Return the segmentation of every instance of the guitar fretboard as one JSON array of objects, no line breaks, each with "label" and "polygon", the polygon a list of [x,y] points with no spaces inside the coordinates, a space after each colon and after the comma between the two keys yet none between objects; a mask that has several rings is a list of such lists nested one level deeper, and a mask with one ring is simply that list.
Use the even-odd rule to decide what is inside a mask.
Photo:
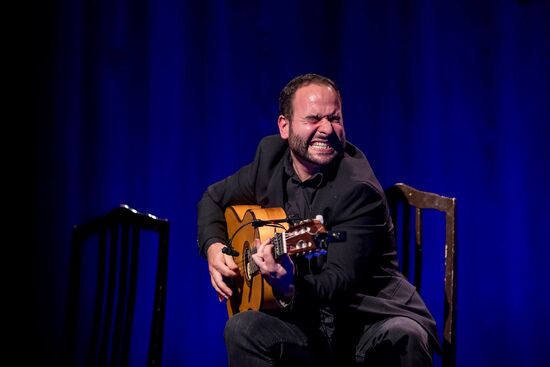
[{"label": "guitar fretboard", "polygon": [[[285,242],[286,236],[284,232],[282,233],[276,233],[272,240],[272,244],[274,245],[273,254],[275,259],[277,259],[286,252],[286,240]],[[251,276],[257,273],[259,269],[256,263],[252,259],[252,255],[257,254],[257,248],[253,247],[246,250],[245,256],[247,269],[247,273]]]}]

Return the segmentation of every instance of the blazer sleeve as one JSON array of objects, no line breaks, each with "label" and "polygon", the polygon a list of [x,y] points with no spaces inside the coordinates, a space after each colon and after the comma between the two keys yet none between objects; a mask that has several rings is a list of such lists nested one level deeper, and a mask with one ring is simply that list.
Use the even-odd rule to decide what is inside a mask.
[{"label": "blazer sleeve", "polygon": [[227,227],[224,214],[226,208],[231,205],[255,205],[259,202],[258,195],[263,195],[258,191],[265,191],[264,187],[269,180],[269,172],[272,168],[273,162],[277,162],[284,151],[286,146],[278,136],[268,136],[259,143],[253,161],[230,176],[209,186],[203,194],[197,206],[198,244],[200,255],[205,256],[208,247],[215,242],[228,243],[227,232]]}]

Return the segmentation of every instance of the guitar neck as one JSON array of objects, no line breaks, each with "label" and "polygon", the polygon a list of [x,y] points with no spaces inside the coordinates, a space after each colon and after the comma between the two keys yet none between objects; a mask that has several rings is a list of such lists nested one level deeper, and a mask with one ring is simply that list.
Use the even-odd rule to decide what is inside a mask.
[{"label": "guitar neck", "polygon": [[[281,233],[276,233],[271,239],[271,241],[274,246],[272,253],[276,261],[280,256],[286,253],[286,248],[285,233],[283,232]],[[247,261],[249,274],[254,274],[260,270],[257,265],[251,258]],[[250,257],[258,252],[256,247],[251,247],[249,253]]]}]

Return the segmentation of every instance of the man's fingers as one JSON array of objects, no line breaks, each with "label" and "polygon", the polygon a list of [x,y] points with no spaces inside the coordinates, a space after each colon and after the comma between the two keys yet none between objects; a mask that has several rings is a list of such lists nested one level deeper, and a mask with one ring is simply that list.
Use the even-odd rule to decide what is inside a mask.
[{"label": "man's fingers", "polygon": [[237,271],[238,269],[239,268],[235,268],[235,270],[232,269],[227,266],[227,264],[221,264],[213,267],[218,271],[218,272],[224,276],[229,277],[234,277],[238,275]]},{"label": "man's fingers", "polygon": [[214,289],[218,295],[218,299],[219,297],[226,298],[223,295],[223,294],[218,286],[215,281],[212,275],[210,276],[211,282],[211,284]]},{"label": "man's fingers", "polygon": [[235,273],[235,275],[237,274],[238,270],[239,269],[237,264],[236,264],[234,259],[233,257],[228,255],[224,255],[225,261],[225,263],[229,269]]},{"label": "man's fingers", "polygon": [[211,284],[220,299],[228,299],[232,294],[232,289],[226,282],[226,280],[238,276],[239,269],[233,258],[229,255],[227,255],[222,252],[226,245],[222,243],[214,243],[208,248],[207,253],[208,266],[211,280]]},{"label": "man's fingers", "polygon": [[232,277],[236,276],[238,273],[238,267],[232,257],[223,253],[223,249],[226,248],[226,245],[222,243],[214,243],[208,248],[207,253],[207,259],[210,267],[216,269],[216,271],[220,272],[223,276]]},{"label": "man's fingers", "polygon": [[212,265],[213,268],[224,276],[229,277],[233,277],[237,276],[239,272],[239,268],[235,261],[231,256],[220,253],[220,255],[213,260]]},{"label": "man's fingers", "polygon": [[270,267],[275,266],[276,262],[274,257],[273,254],[273,245],[269,243],[270,244],[263,244],[263,258],[266,263],[267,266]]},{"label": "man's fingers", "polygon": [[214,289],[215,289],[219,296],[221,296],[226,299],[230,297],[232,295],[232,291],[230,287],[228,287],[226,283],[225,283],[221,274],[217,273],[213,272],[215,273],[211,273],[211,282]]}]

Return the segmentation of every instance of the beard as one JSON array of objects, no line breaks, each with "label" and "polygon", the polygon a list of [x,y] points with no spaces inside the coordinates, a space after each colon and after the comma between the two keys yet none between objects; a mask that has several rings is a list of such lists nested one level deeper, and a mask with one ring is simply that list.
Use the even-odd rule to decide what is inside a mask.
[{"label": "beard", "polygon": [[329,135],[328,141],[333,150],[331,153],[318,153],[316,154],[310,151],[310,143],[313,138],[313,136],[307,139],[293,133],[291,125],[289,131],[288,143],[290,149],[298,159],[311,165],[322,167],[330,164],[333,160],[344,152],[345,136],[342,137],[342,142],[335,134]]}]

